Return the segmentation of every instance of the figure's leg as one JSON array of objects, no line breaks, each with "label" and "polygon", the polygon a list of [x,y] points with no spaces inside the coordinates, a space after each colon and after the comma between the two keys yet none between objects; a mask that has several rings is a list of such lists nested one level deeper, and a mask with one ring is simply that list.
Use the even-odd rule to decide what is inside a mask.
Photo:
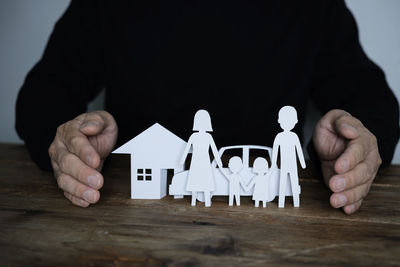
[{"label": "figure's leg", "polygon": [[287,172],[282,170],[281,171],[280,179],[279,192],[279,202],[278,207],[280,208],[284,208],[285,198],[286,191],[286,187],[288,176]]},{"label": "figure's leg", "polygon": [[233,204],[234,198],[233,200],[234,196],[233,193],[229,193],[229,206],[233,206]]},{"label": "figure's leg", "polygon": [[255,200],[255,207],[259,207],[259,201],[257,200]]},{"label": "figure's leg", "polygon": [[204,192],[205,202],[205,207],[211,207],[211,198],[210,191],[206,191]]},{"label": "figure's leg", "polygon": [[290,173],[290,179],[292,191],[293,199],[293,203],[294,207],[299,207],[300,203],[299,202],[299,188],[298,175],[296,171]]},{"label": "figure's leg", "polygon": [[196,206],[197,192],[196,191],[192,191],[192,200],[191,204],[192,206]]},{"label": "figure's leg", "polygon": [[238,192],[235,196],[236,200],[236,205],[239,206],[240,206],[240,195]]},{"label": "figure's leg", "polygon": [[263,205],[263,208],[266,208],[266,201],[262,201]]}]

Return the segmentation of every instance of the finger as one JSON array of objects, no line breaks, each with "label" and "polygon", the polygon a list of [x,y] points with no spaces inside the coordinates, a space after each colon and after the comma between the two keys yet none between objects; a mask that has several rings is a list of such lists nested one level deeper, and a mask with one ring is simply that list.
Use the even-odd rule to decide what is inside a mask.
[{"label": "finger", "polygon": [[79,123],[75,121],[72,121],[65,124],[63,131],[61,135],[61,139],[60,141],[64,144],[68,151],[74,154],[80,158],[84,162],[89,166],[96,169],[99,165],[101,160],[98,153],[89,141],[87,137],[79,130]]},{"label": "finger", "polygon": [[87,113],[80,115],[82,116],[80,125],[79,130],[84,134],[89,136],[96,135],[101,132],[102,132],[105,126],[105,122],[100,112],[90,112],[92,113]]},{"label": "finger", "polygon": [[76,180],[72,177],[66,174],[63,173],[57,177],[57,182],[59,187],[64,191],[76,197],[83,199],[88,202],[92,204],[96,203],[99,199],[100,198],[100,194],[98,191],[91,188],[83,184]]},{"label": "finger", "polygon": [[363,201],[364,200],[360,200],[356,202],[349,205],[344,206],[343,209],[344,212],[349,215],[350,214],[351,214],[355,212],[360,208]]},{"label": "finger", "polygon": [[70,176],[91,187],[95,189],[100,189],[103,185],[104,180],[101,174],[96,170],[90,167],[85,164],[75,155],[70,153],[65,149],[59,149],[57,156],[57,162],[58,167],[57,170]]},{"label": "finger", "polygon": [[71,201],[74,205],[86,208],[87,207],[91,204],[90,203],[80,198],[78,198],[66,192],[64,192],[64,196]]},{"label": "finger", "polygon": [[348,146],[343,153],[339,157],[336,161],[335,166],[335,171],[338,173],[343,173],[348,171],[355,167],[359,163],[363,161],[368,155],[371,151],[377,148],[377,144],[375,136],[366,131],[360,137],[349,142]]},{"label": "finger", "polygon": [[342,136],[343,137],[350,140],[354,139],[360,136],[360,129],[361,129],[365,128],[361,122],[361,121],[347,113],[343,113],[341,116],[337,116],[333,122],[334,127],[336,132]]},{"label": "finger", "polygon": [[105,134],[117,131],[117,126],[115,121],[113,117],[108,112],[104,111],[95,111],[93,112],[84,114],[84,116],[82,124],[80,128],[81,132],[85,134],[90,136],[92,135],[96,135],[99,133],[104,131]]},{"label": "finger", "polygon": [[332,132],[334,132],[336,131],[335,126],[335,122],[340,118],[346,116],[351,117],[350,113],[347,112],[343,110],[336,109],[330,111],[320,120],[319,121],[320,127],[323,128],[327,129]]},{"label": "finger", "polygon": [[352,204],[364,198],[367,194],[369,190],[371,183],[365,183],[354,188],[343,192],[337,193],[332,194],[330,198],[330,202],[333,207],[336,208],[344,207],[346,205]]},{"label": "finger", "polygon": [[370,144],[370,139],[372,138],[372,134],[369,133],[359,120],[353,117],[349,116],[342,116],[335,121],[335,127],[338,134],[349,141],[345,150],[339,157],[336,161],[335,166],[335,171],[338,173],[343,173],[353,168],[360,162],[364,160],[366,156],[369,152]]},{"label": "finger", "polygon": [[373,179],[375,175],[375,171],[373,167],[365,161],[360,163],[354,168],[350,171],[343,174],[336,175],[331,178],[329,182],[329,188],[334,192],[340,192],[351,189],[355,187],[368,182]]}]

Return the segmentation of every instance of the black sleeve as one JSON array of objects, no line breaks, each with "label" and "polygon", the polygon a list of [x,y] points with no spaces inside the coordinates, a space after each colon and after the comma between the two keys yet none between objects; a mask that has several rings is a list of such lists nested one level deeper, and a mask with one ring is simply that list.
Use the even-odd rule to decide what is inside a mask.
[{"label": "black sleeve", "polygon": [[16,131],[24,141],[32,158],[41,169],[52,170],[48,154],[48,148],[54,137],[57,127],[63,123],[86,111],[88,102],[96,96],[102,87],[98,79],[101,62],[101,43],[98,39],[99,28],[96,24],[95,8],[87,1],[72,1],[65,13],[57,23],[51,35],[44,53],[41,59],[28,74],[18,96],[16,107]]},{"label": "black sleeve", "polygon": [[382,167],[389,165],[392,159],[395,147],[399,137],[399,108],[396,98],[386,82],[384,74],[381,69],[372,62],[364,53],[359,43],[357,25],[352,15],[343,2],[334,0],[326,12],[320,49],[315,67],[312,92],[311,96],[316,106],[321,112],[325,113],[332,109],[344,109],[360,120],[378,139],[379,151],[383,161]]}]

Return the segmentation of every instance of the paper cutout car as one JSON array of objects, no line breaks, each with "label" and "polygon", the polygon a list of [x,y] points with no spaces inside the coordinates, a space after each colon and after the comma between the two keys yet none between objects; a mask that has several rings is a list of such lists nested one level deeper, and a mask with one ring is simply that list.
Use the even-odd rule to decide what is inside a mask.
[{"label": "paper cutout car", "polygon": [[[247,185],[255,175],[252,171],[252,167],[250,167],[250,150],[257,150],[262,153],[263,152],[270,160],[272,157],[272,148],[264,146],[250,145],[242,145],[238,146],[234,146],[222,147],[219,151],[219,155],[230,154],[228,150],[242,150],[243,169],[239,173]],[[169,186],[169,195],[173,195],[176,198],[182,198],[186,195],[191,195],[191,191],[186,191],[185,187],[189,171],[185,169],[185,171],[177,173],[173,176],[171,184]],[[212,168],[214,173],[215,185],[215,191],[212,192],[212,196],[229,196],[229,183],[228,181],[214,160],[212,163]],[[276,168],[269,170],[273,172],[269,181],[270,194],[268,200],[268,201],[272,201],[275,197],[279,195],[279,189],[280,169],[276,167]],[[240,196],[251,196],[253,193],[253,189],[247,192],[240,188]],[[291,184],[287,183],[285,196],[292,196]],[[204,194],[198,191],[197,196],[198,201],[204,201]],[[229,172],[228,167],[223,170]],[[299,187],[299,193],[301,190],[300,185]]]}]

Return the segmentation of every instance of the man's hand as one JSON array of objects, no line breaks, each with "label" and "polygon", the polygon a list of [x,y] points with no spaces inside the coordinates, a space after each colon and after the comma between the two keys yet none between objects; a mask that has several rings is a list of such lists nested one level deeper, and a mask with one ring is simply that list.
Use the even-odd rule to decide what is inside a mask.
[{"label": "man's hand", "polygon": [[86,207],[97,202],[100,197],[99,189],[103,186],[103,178],[100,172],[105,159],[110,153],[115,145],[118,131],[117,125],[113,117],[107,111],[94,111],[96,112],[86,113],[81,115],[72,120],[65,123],[58,127],[56,135],[49,149],[49,153],[58,185],[64,192],[65,197],[77,206]]},{"label": "man's hand", "polygon": [[359,209],[363,200],[366,196],[375,177],[382,160],[379,154],[376,137],[357,119],[353,117],[348,113],[342,110],[332,110],[325,115],[317,124],[314,131],[313,143],[320,160],[325,183],[333,192],[330,199],[331,205],[336,208],[344,207],[342,208],[347,215],[353,213]]}]

